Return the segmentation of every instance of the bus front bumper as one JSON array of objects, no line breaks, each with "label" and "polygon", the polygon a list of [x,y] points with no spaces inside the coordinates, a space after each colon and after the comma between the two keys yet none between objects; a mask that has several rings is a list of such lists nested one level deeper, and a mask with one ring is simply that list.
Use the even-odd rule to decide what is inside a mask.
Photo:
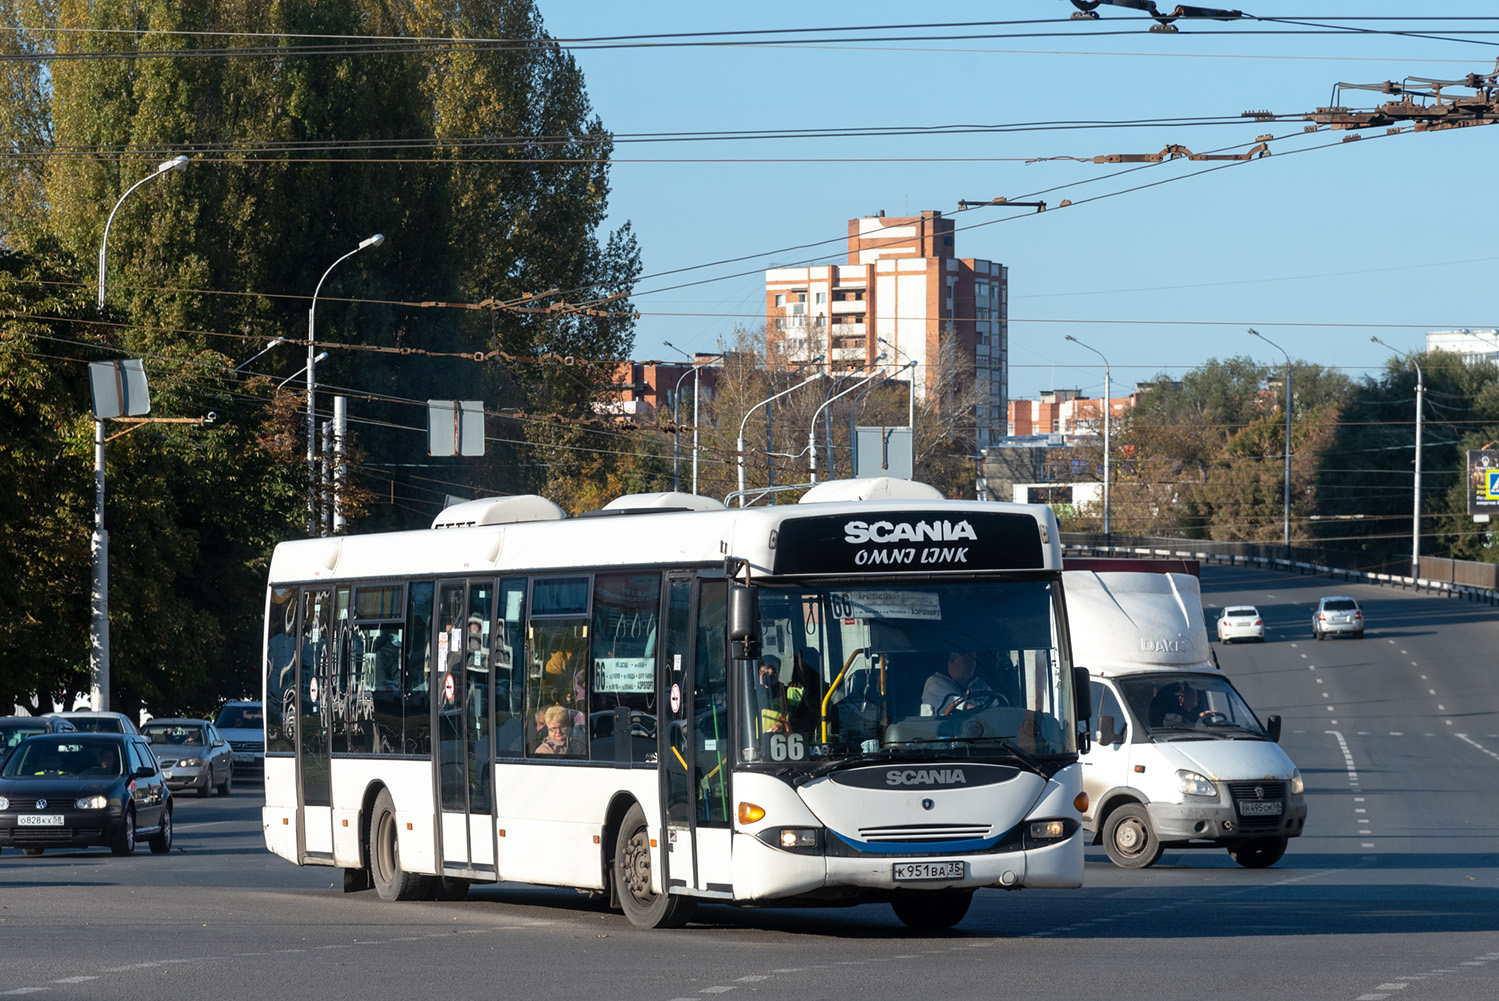
[{"label": "bus front bumper", "polygon": [[[1081,831],[1051,846],[1024,851],[958,856],[882,856],[836,857],[780,851],[747,834],[735,834],[733,850],[734,898],[740,900],[772,900],[828,889],[883,891],[995,887],[1014,889],[1025,887],[1070,888],[1081,886],[1083,875],[1083,843]],[[912,864],[962,862],[962,877],[897,879],[897,872],[910,873]]]}]

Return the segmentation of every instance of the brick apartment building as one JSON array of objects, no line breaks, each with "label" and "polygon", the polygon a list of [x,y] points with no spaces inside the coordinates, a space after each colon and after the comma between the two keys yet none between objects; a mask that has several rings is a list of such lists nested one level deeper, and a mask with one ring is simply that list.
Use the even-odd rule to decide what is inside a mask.
[{"label": "brick apartment building", "polygon": [[657,411],[664,410],[668,418],[673,416],[674,407],[679,403],[682,408],[681,419],[683,423],[691,423],[694,385],[700,386],[704,403],[711,400],[717,389],[721,355],[700,353],[695,356],[696,365],[702,371],[694,376],[694,363],[622,362],[616,367],[611,388],[615,395],[611,400],[593,405],[596,413],[621,419],[654,423]]},{"label": "brick apartment building", "polygon": [[[1019,437],[1049,434],[1102,434],[1102,426],[1099,420],[1104,406],[1100,399],[1084,397],[1078,389],[1042,391],[1037,400],[1011,400],[1008,406],[1008,434]],[[1109,399],[1109,415],[1114,427],[1126,411],[1133,407],[1135,399],[1134,395]]]},{"label": "brick apartment building", "polygon": [[848,221],[847,264],[766,270],[766,321],[768,353],[793,365],[823,354],[830,375],[866,369],[885,351],[881,366],[887,372],[914,360],[918,377],[914,381],[918,397],[936,389],[938,357],[945,342],[955,340],[960,357],[972,364],[978,396],[974,417],[976,447],[986,447],[1006,434],[1008,371],[1008,274],[1004,264],[955,257],[954,222],[935,210],[907,217],[868,216]]}]

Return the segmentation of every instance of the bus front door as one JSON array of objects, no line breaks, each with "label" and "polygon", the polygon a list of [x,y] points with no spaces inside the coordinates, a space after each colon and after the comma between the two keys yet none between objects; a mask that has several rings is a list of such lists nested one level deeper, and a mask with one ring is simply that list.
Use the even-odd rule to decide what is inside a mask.
[{"label": "bus front door", "polygon": [[309,589],[302,591],[302,613],[300,643],[295,663],[287,665],[286,672],[297,671],[297,679],[283,679],[283,719],[296,719],[296,754],[301,803],[299,840],[304,858],[333,859],[333,827],[331,793],[331,757],[328,700],[334,645],[332,630],[332,593],[329,589]]},{"label": "bus front door", "polygon": [[691,890],[695,896],[730,898],[733,894],[730,852],[732,830],[729,823],[725,651],[723,647],[725,587],[721,581],[703,581],[695,608],[693,602],[694,581],[672,579],[668,595],[667,636],[661,670],[668,724],[660,730],[662,813],[665,829],[665,885],[669,891]]},{"label": "bus front door", "polygon": [[492,782],[493,770],[490,651],[495,588],[493,580],[441,582],[434,619],[436,652],[431,665],[436,754],[434,760],[440,813],[438,854],[446,875],[494,878],[495,858]]},{"label": "bus front door", "polygon": [[664,840],[665,882],[669,890],[696,888],[692,783],[694,752],[692,733],[691,611],[692,581],[673,579],[669,587],[661,689],[665,693],[666,725],[659,728],[661,775],[662,816],[666,830]]}]

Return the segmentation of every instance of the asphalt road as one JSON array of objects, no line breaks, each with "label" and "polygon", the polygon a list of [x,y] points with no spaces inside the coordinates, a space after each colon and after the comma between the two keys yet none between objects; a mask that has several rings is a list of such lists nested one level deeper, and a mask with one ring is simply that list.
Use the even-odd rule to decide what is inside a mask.
[{"label": "asphalt road", "polygon": [[[1283,745],[1307,777],[1309,830],[1273,869],[1242,870],[1221,851],[1170,852],[1149,871],[1119,871],[1091,847],[1083,890],[982,892],[958,930],[925,936],[905,931],[886,907],[751,910],[707,905],[683,931],[641,932],[574,892],[521,886],[479,888],[463,902],[383,904],[370,893],[344,894],[333,869],[295,867],[264,851],[259,832],[259,788],[241,784],[230,798],[180,799],[174,853],[115,859],[104,850],[0,856],[0,997],[36,994],[43,998],[206,997],[215,1000],[318,997],[523,998],[553,996],[631,999],[919,997],[925,999],[1075,997],[1194,999],[1249,995],[1377,1001],[1499,998],[1499,624],[1499,609],[1399,591],[1235,569],[1204,567],[1204,604],[1255,603],[1270,626],[1264,645],[1215,646],[1221,664],[1258,711],[1284,716]],[[1326,593],[1352,593],[1366,606],[1369,625],[1364,640],[1311,640],[1311,606]]]}]

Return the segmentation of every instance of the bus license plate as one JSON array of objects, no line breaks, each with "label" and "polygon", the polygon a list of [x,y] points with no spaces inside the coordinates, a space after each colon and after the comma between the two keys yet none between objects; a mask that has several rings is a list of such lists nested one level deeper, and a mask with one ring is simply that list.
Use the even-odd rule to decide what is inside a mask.
[{"label": "bus license plate", "polygon": [[965,874],[965,864],[961,861],[946,861],[942,862],[929,862],[895,863],[893,867],[893,879],[898,882],[932,880],[941,880],[962,879]]},{"label": "bus license plate", "polygon": [[64,823],[63,815],[20,814],[17,818],[17,826],[33,826],[37,827],[54,826],[61,827]]},{"label": "bus license plate", "polygon": [[1250,816],[1273,816],[1282,814],[1282,803],[1278,801],[1243,801],[1238,804],[1242,815]]}]

